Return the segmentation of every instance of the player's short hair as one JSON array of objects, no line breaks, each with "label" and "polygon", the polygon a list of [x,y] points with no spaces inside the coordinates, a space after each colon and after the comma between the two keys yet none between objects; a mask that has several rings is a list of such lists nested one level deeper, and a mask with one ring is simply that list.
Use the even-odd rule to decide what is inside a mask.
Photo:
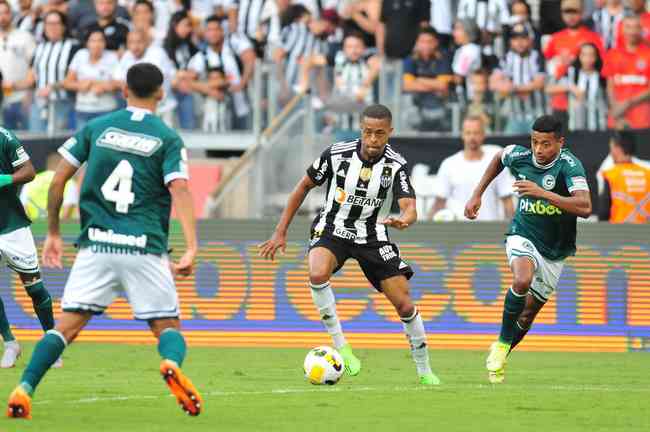
[{"label": "player's short hair", "polygon": [[552,115],[542,115],[536,119],[532,127],[533,131],[544,133],[554,133],[557,138],[563,136],[563,125],[561,121],[556,117]]},{"label": "player's short hair", "polygon": [[138,63],[129,68],[126,79],[128,88],[137,98],[148,98],[154,95],[154,93],[163,85],[163,75],[161,71],[156,65],[149,63]]},{"label": "player's short hair", "polygon": [[388,119],[389,123],[392,123],[392,113],[385,105],[379,104],[368,105],[363,111],[362,114],[362,119],[367,118],[380,119],[378,120]]},{"label": "player's short hair", "polygon": [[629,156],[633,156],[636,152],[636,143],[635,139],[634,134],[628,131],[616,131],[611,138],[611,143],[615,146],[619,147],[623,151],[625,155]]}]

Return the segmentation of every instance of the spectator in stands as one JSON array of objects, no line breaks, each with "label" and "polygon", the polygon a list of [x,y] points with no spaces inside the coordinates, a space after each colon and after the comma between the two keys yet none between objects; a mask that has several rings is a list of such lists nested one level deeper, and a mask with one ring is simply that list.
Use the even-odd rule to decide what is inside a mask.
[{"label": "spectator in stands", "polygon": [[171,82],[176,74],[175,66],[168,56],[164,49],[159,46],[153,44],[145,31],[135,29],[129,32],[127,40],[127,50],[121,58],[118,67],[114,70],[113,79],[120,84],[121,89],[125,86],[127,73],[130,67],[139,63],[151,63],[157,66],[163,74],[164,79],[163,84],[164,99],[158,104],[157,114],[164,120],[167,125],[172,125],[174,120],[174,111],[177,105],[177,102],[172,91]]},{"label": "spectator in stands", "polygon": [[[629,9],[630,13],[638,16],[640,20],[642,31],[642,38],[646,43],[650,43],[650,13],[646,9],[646,0],[627,0],[624,4]],[[623,23],[621,19],[618,24],[618,28],[616,32],[616,42],[615,47],[622,48],[624,45]]]},{"label": "spectator in stands", "polygon": [[117,53],[106,49],[106,37],[104,32],[97,28],[88,34],[85,43],[85,48],[78,51],[74,56],[64,83],[64,88],[76,94],[75,111],[76,127],[81,128],[85,123],[94,118],[112,111],[119,107],[114,92],[118,87],[112,77],[114,70],[118,63]]},{"label": "spectator in stands", "polygon": [[[291,5],[284,16],[291,23],[283,29],[281,37],[282,45],[275,49],[273,56],[277,69],[277,73],[281,82],[283,99],[287,99],[291,93],[303,90],[300,85],[301,71],[302,63],[315,55],[327,55],[326,44],[317,33],[310,12],[302,5]],[[305,65],[308,69],[310,64]]]},{"label": "spectator in stands", "polygon": [[[544,50],[544,55],[547,61],[547,69],[549,74],[558,79],[564,75],[576,58],[580,47],[586,43],[592,43],[599,49],[601,56],[604,56],[603,44],[598,34],[588,29],[582,22],[582,5],[581,0],[561,0],[562,17],[567,28],[552,35]],[[551,99],[551,107],[554,114],[564,122],[565,126],[568,125],[568,100],[565,94],[557,93]]]},{"label": "spectator in stands", "polygon": [[198,51],[192,40],[192,27],[190,18],[187,11],[182,10],[173,14],[171,18],[168,33],[164,41],[163,46],[168,56],[172,61],[176,68],[176,74],[172,81],[172,87],[178,103],[177,109],[178,121],[181,128],[186,129],[194,129],[196,126],[195,118],[196,119],[192,89],[193,74],[189,69],[189,64],[190,60]]},{"label": "spectator in stands", "polygon": [[33,36],[29,33],[15,28],[12,23],[12,13],[10,5],[4,0],[0,0],[0,72],[3,76],[3,86],[4,98],[2,109],[3,126],[12,130],[27,129],[28,125],[27,104],[28,90],[31,83],[26,79],[31,61],[34,53],[36,44]]},{"label": "spectator in stands", "polygon": [[77,41],[69,37],[65,15],[57,10],[53,10],[45,14],[43,18],[45,41],[38,44],[35,53],[27,78],[31,87],[35,86],[35,95],[31,106],[30,127],[31,131],[43,132],[47,130],[49,119],[54,119],[54,130],[66,130],[70,128],[70,120],[72,109],[72,102],[67,91],[63,88],[63,83],[66,77],[69,66],[79,46]]},{"label": "spectator in stands", "polygon": [[342,5],[341,16],[342,21],[341,26],[345,36],[352,33],[362,34],[364,45],[371,49],[376,47],[376,40],[375,36],[377,24],[379,21],[381,10],[381,0],[351,0]]},{"label": "spectator in stands", "polygon": [[31,33],[35,31],[37,21],[39,18],[37,9],[33,7],[33,0],[19,0],[18,5],[19,9],[17,14],[14,17],[14,24],[15,28]]},{"label": "spectator in stands", "polygon": [[280,21],[280,16],[283,14],[291,2],[285,0],[281,2],[272,0],[238,0],[238,18],[236,31],[245,36],[252,45],[258,58],[264,58],[267,45],[278,46],[280,43],[280,34],[281,30]]},{"label": "spectator in stands", "polygon": [[[436,177],[434,194],[436,199],[429,213],[429,219],[434,219],[440,210],[447,209],[454,213],[455,218],[461,218],[464,213],[464,204],[469,198],[496,153],[503,148],[499,146],[484,145],[485,135],[485,129],[481,118],[469,116],[463,122],[462,138],[464,149],[443,160]],[[499,175],[495,181],[491,183],[483,197],[480,214],[477,220],[488,221],[511,219],[514,213],[512,197],[512,185],[514,181],[508,172],[504,169]]]},{"label": "spectator in stands", "polygon": [[612,223],[650,223],[650,168],[634,163],[632,159],[634,152],[634,138],[628,133],[622,133],[610,140],[610,154],[615,164],[602,173],[604,180],[604,187],[599,197],[598,216],[600,221],[608,221]]},{"label": "spectator in stands", "polygon": [[593,29],[601,36],[605,50],[608,50],[614,47],[618,38],[618,32],[621,30],[619,26],[624,14],[624,9],[622,0],[607,0],[604,7],[596,10],[592,15]]},{"label": "spectator in stands", "polygon": [[487,131],[493,130],[496,115],[495,110],[495,102],[493,93],[489,89],[488,71],[480,69],[470,75],[470,81],[472,90],[472,94],[465,108],[463,118],[472,117],[477,117],[482,119],[484,127]]},{"label": "spectator in stands", "polygon": [[467,19],[462,19],[455,22],[453,30],[453,34],[454,42],[457,47],[452,62],[452,70],[455,76],[454,79],[456,86],[458,98],[464,103],[471,97],[471,83],[467,83],[466,80],[472,73],[482,68],[482,58],[481,49],[477,42],[479,35],[479,29],[474,21]]},{"label": "spectator in stands", "polygon": [[607,126],[607,100],[606,81],[601,74],[603,65],[603,61],[597,47],[590,43],[585,43],[580,49],[578,57],[567,71],[567,73],[558,80],[551,80],[546,89],[547,93],[552,94],[562,93],[569,96],[569,130],[605,130]]},{"label": "spectator in stands", "polygon": [[123,51],[126,45],[130,23],[125,19],[117,15],[117,0],[95,0],[95,12],[97,17],[96,21],[92,23],[83,30],[81,35],[98,29],[104,32],[106,39],[106,49],[113,51]]},{"label": "spectator in stands", "polygon": [[136,0],[131,9],[131,30],[139,30],[145,33],[152,44],[160,46],[163,40],[166,35],[165,31],[159,34],[159,29],[155,27],[155,16],[156,12],[153,3],[148,0]]},{"label": "spectator in stands", "polygon": [[510,49],[501,63],[499,69],[494,72],[492,78],[492,90],[506,102],[507,121],[505,128],[505,133],[516,134],[528,134],[534,120],[545,112],[544,95],[545,76],[543,58],[541,54],[533,48],[532,30],[526,24],[520,23],[513,26],[510,36]]},{"label": "spectator in stands", "polygon": [[237,34],[231,34],[226,38],[218,17],[212,16],[207,19],[204,32],[207,45],[206,49],[198,52],[192,57],[188,65],[188,70],[193,72],[192,89],[207,97],[214,93],[207,81],[209,70],[222,69],[228,81],[228,92],[232,97],[234,112],[233,129],[242,130],[249,128],[250,106],[246,93],[246,89],[254,72],[255,58],[255,53],[251,44],[247,39]]},{"label": "spectator in stands", "polygon": [[417,39],[419,28],[429,26],[431,5],[430,7],[430,0],[420,0],[416,1],[408,0],[382,0],[381,12],[379,22],[376,26],[376,40],[378,52],[380,56],[384,56],[390,59],[397,59],[401,60],[410,55]]},{"label": "spectator in stands", "polygon": [[413,103],[417,107],[419,118],[414,120],[413,126],[419,130],[449,130],[448,114],[445,108],[446,101],[449,95],[450,84],[453,79],[453,75],[451,67],[451,59],[448,53],[441,49],[437,33],[433,28],[425,27],[420,30],[414,49],[413,55],[404,60],[403,90],[412,94]]},{"label": "spectator in stands", "polygon": [[603,74],[608,80],[608,94],[610,109],[609,127],[641,129],[650,127],[650,48],[643,41],[641,23],[638,16],[629,16],[624,18],[623,25],[624,45],[610,50],[605,59]]},{"label": "spectator in stands", "polygon": [[204,112],[202,130],[205,132],[223,132],[232,129],[232,116],[231,97],[228,91],[229,85],[222,67],[208,69],[207,74],[207,85],[210,91],[206,95],[204,106]]},{"label": "spectator in stands", "polygon": [[[69,0],[69,26],[73,36],[81,40],[85,38],[84,34],[90,26],[94,24],[98,21],[97,4],[98,0]],[[126,8],[118,4],[116,8],[115,15],[119,22],[128,25],[130,16]],[[108,7],[102,5],[98,7],[104,9]],[[171,2],[174,0],[168,0]]]},{"label": "spectator in stands", "polygon": [[524,24],[532,32],[533,42],[533,47],[538,50],[540,50],[541,42],[541,35],[532,20],[531,8],[529,4],[526,0],[514,0],[510,6],[510,20],[504,31],[504,40],[506,48],[510,46],[510,36],[513,27],[517,24]]},{"label": "spectator in stands", "polygon": [[462,20],[467,19],[473,21],[477,26],[479,30],[479,34],[478,41],[483,48],[483,52],[488,55],[499,54],[495,41],[502,31],[503,26],[507,25],[510,21],[509,9],[506,0],[460,0],[457,9],[457,19]]},{"label": "spectator in stands", "polygon": [[454,19],[452,12],[452,0],[431,0],[430,19],[430,26],[436,31],[441,48],[448,50],[451,48],[452,38],[452,31]]}]

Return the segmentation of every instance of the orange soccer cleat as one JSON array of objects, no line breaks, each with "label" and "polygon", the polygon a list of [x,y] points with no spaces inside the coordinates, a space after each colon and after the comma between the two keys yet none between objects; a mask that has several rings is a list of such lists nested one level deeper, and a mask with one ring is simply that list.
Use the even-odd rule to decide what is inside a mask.
[{"label": "orange soccer cleat", "polygon": [[25,390],[21,386],[17,386],[14,390],[9,397],[7,415],[10,418],[18,418],[31,419],[31,398]]},{"label": "orange soccer cleat", "polygon": [[164,380],[172,393],[176,398],[179,404],[186,413],[191,416],[197,416],[201,413],[202,403],[202,399],[198,391],[189,379],[182,372],[180,368],[175,362],[168,360],[162,360],[160,367],[160,372]]}]

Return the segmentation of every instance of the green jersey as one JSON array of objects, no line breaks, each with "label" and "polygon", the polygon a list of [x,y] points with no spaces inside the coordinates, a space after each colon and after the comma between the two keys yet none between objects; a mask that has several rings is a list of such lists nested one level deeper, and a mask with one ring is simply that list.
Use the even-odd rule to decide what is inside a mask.
[{"label": "green jersey", "polygon": [[58,151],[68,162],[78,167],[86,162],[87,166],[80,192],[79,202],[81,231],[78,243],[80,247],[92,246],[101,251],[128,249],[159,255],[167,253],[171,199],[167,186],[173,179],[188,179],[187,156],[182,140],[176,132],[168,127],[157,117],[145,110],[130,107],[98,118],[91,121],[64,144]]},{"label": "green jersey", "polygon": [[[0,188],[0,234],[4,234],[30,225],[31,221],[27,216],[19,198],[17,185],[13,184]],[[29,156],[14,134],[0,126],[0,174],[13,174],[18,167],[30,160]]]},{"label": "green jersey", "polygon": [[[542,255],[550,260],[559,260],[575,254],[576,248],[576,228],[577,216],[566,212],[551,204],[546,200],[534,197],[525,196],[520,198],[515,215],[506,235],[519,235],[531,241]],[[552,162],[544,166],[537,163],[530,149],[519,145],[510,145],[504,149],[502,156],[502,162],[504,166],[509,167],[516,180],[530,180],[545,189],[562,196],[570,196],[572,192],[581,190],[589,191],[585,171],[580,161],[568,150],[563,148],[557,158]]]}]

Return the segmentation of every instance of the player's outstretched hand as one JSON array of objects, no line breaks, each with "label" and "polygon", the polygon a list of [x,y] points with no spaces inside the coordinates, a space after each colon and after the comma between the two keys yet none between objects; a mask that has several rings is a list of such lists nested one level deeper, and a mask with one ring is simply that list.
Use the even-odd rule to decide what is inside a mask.
[{"label": "player's outstretched hand", "polygon": [[388,217],[382,222],[383,224],[397,229],[402,230],[408,227],[410,225],[404,221],[400,218]]},{"label": "player's outstretched hand", "polygon": [[280,249],[282,254],[284,254],[286,250],[286,236],[275,233],[274,234],[271,239],[268,240],[259,245],[258,244],[259,252],[259,256],[268,259],[274,260],[275,255],[278,249]]},{"label": "player's outstretched hand", "polygon": [[170,264],[172,272],[174,276],[179,276],[186,277],[192,274],[196,252],[195,250],[187,250],[177,263],[173,262]]},{"label": "player's outstretched hand", "polygon": [[535,183],[531,181],[527,180],[519,180],[514,183],[514,191],[520,196],[530,196],[540,198],[542,198],[545,193],[545,190]]},{"label": "player's outstretched hand", "polygon": [[48,235],[45,240],[43,252],[43,263],[45,267],[49,267],[53,268],[62,269],[63,241],[60,235]]},{"label": "player's outstretched hand", "polygon": [[472,196],[466,204],[464,211],[464,215],[467,219],[474,220],[478,215],[479,210],[481,206],[481,197]]}]

